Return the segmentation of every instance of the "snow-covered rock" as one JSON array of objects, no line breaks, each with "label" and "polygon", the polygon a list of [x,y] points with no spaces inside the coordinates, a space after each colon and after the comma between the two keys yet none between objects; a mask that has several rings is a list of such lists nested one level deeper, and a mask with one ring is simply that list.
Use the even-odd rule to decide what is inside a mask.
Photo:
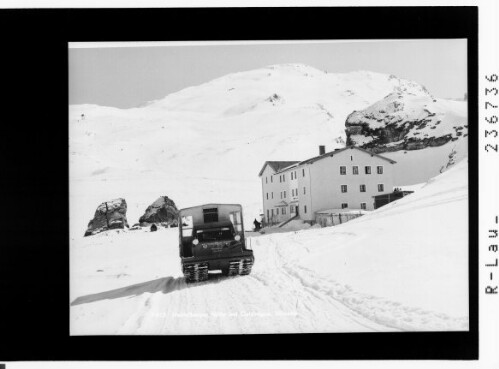
[{"label": "snow-covered rock", "polygon": [[467,136],[468,130],[466,108],[466,102],[449,101],[441,99],[436,99],[426,91],[416,94],[404,91],[392,93],[374,104],[360,111],[355,111],[348,116],[345,123],[347,139],[347,144],[358,145],[377,153],[390,152],[402,150],[417,150],[429,147],[441,146],[451,141],[456,141]]}]

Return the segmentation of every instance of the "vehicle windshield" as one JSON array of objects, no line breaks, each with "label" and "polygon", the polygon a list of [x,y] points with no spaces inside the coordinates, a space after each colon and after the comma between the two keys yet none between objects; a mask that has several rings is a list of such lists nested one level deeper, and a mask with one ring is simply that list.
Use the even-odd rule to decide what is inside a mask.
[{"label": "vehicle windshield", "polygon": [[195,236],[200,242],[208,242],[219,241],[234,240],[234,233],[232,228],[226,227],[220,228],[198,229]]}]

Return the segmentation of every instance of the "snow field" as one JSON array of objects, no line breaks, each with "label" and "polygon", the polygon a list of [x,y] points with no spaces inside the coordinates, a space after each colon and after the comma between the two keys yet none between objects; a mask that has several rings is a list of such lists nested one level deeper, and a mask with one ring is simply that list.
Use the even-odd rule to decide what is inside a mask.
[{"label": "snow field", "polygon": [[147,231],[114,231],[92,237],[80,238],[71,246],[71,334],[224,334],[331,332],[468,330],[467,227],[467,161],[463,162],[435,178],[417,192],[357,219],[336,227],[317,228],[251,237],[251,243],[256,260],[250,276],[226,278],[213,273],[207,282],[186,285],[181,273],[178,252],[178,231],[173,228],[151,233]]}]

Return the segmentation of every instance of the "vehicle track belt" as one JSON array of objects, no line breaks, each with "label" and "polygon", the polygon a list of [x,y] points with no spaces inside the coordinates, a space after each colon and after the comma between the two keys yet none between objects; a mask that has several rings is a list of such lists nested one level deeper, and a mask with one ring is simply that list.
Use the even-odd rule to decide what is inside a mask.
[{"label": "vehicle track belt", "polygon": [[229,276],[242,275],[246,275],[250,274],[253,263],[254,262],[250,259],[240,259],[242,260],[231,261],[229,264],[229,270],[228,274]]},{"label": "vehicle track belt", "polygon": [[206,263],[197,263],[195,264],[184,265],[183,268],[183,273],[186,280],[186,282],[197,282],[204,281],[208,279],[208,264]]}]

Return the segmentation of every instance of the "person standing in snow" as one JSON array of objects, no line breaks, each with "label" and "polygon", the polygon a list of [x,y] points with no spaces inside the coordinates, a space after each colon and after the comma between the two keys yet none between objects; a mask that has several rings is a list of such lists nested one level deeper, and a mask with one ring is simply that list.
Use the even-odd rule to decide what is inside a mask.
[{"label": "person standing in snow", "polygon": [[256,231],[260,230],[261,227],[261,223],[259,222],[255,219],[253,223],[254,223],[255,228],[255,232]]}]

